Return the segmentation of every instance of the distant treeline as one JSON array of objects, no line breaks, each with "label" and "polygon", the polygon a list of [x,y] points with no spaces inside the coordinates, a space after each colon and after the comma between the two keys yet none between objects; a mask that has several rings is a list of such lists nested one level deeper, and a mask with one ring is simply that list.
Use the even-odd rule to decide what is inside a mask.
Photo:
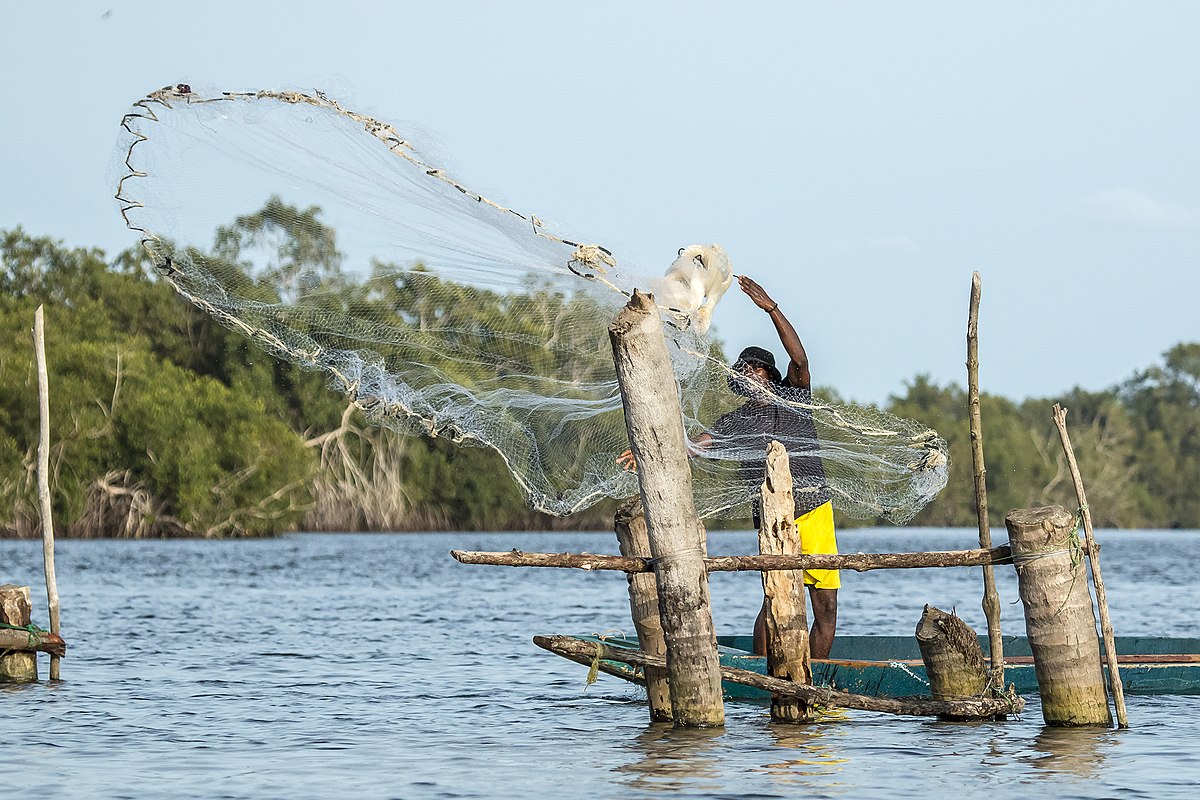
[{"label": "distant treeline", "polygon": [[[157,277],[145,256],[135,248],[110,259],[98,249],[71,249],[50,238],[33,238],[19,229],[0,233],[0,535],[38,536],[35,465],[37,430],[36,380],[30,334],[35,307],[45,304],[52,407],[52,487],[56,527],[63,535],[124,537],[265,535],[292,530],[602,529],[611,527],[613,504],[603,504],[565,520],[530,511],[495,453],[368,427],[343,397],[327,388],[322,376],[273,359],[189,304]],[[1064,403],[1096,524],[1119,527],[1200,528],[1200,343],[1181,343],[1125,382],[1101,393],[1076,389],[1060,397],[1017,402],[986,394],[982,400],[990,504],[996,526],[1010,508],[1050,503],[1077,504],[1049,411],[1052,402]],[[885,409],[935,427],[949,442],[953,460],[948,487],[912,524],[968,526],[976,524],[964,390],[917,377]],[[260,245],[266,232],[279,247],[279,268],[294,273],[317,266],[327,284],[353,288],[340,274],[333,233],[318,222],[316,209],[291,209],[273,198],[260,212],[240,218],[219,232],[213,254],[236,265],[239,248]],[[266,300],[280,276],[258,276]],[[415,314],[422,299],[397,295],[386,303],[413,302]]]}]

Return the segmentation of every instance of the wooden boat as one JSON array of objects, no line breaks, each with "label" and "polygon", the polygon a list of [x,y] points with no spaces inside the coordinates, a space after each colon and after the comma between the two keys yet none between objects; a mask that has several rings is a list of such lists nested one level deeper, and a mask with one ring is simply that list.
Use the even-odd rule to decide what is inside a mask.
[{"label": "wooden boat", "polygon": [[[929,687],[915,637],[898,636],[838,636],[829,659],[812,661],[813,685],[832,687],[857,694],[890,698],[929,695]],[[1127,695],[1200,695],[1200,639],[1156,637],[1116,637],[1121,680]],[[1006,684],[1013,684],[1019,694],[1034,694],[1038,690],[1031,652],[1026,637],[1010,636],[1003,639]],[[751,654],[752,641],[750,636],[718,636],[718,649],[722,665],[766,674],[765,657]],[[617,661],[600,661],[599,670],[638,683],[643,683],[640,669]],[[769,694],[757,688],[724,682],[725,697],[733,699],[767,699]],[[579,636],[584,640],[599,641],[614,647],[638,648],[637,640],[623,637]],[[989,651],[987,637],[980,636],[980,644],[986,657]]]}]

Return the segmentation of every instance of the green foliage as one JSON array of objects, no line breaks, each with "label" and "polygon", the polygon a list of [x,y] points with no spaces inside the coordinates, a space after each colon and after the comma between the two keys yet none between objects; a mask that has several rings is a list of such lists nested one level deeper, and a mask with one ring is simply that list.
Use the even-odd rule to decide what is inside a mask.
[{"label": "green foliage", "polygon": [[[95,250],[69,250],[48,239],[34,239],[17,230],[4,234],[0,280],[8,291],[0,302],[0,510],[0,525],[16,531],[27,529],[33,517],[35,489],[31,470],[38,432],[36,380],[30,332],[35,307],[45,303],[48,373],[51,389],[51,428],[54,513],[59,524],[87,536],[121,531],[77,529],[84,520],[104,526],[113,523],[94,507],[105,500],[97,487],[109,486],[144,493],[154,498],[150,508],[196,535],[236,535],[272,532],[294,523],[302,514],[314,459],[284,423],[266,412],[260,399],[173,363],[162,354],[187,351],[186,305],[167,287],[153,280],[141,260],[128,254],[109,266]],[[132,523],[150,531],[161,531],[155,520],[138,519]]]},{"label": "green foliage", "polygon": [[[98,249],[71,249],[17,229],[0,235],[0,528],[28,534],[36,513],[32,466],[37,433],[36,384],[29,331],[36,306],[46,305],[52,417],[54,508],[58,522],[79,535],[158,535],[181,532],[213,536],[267,534],[306,524],[337,527],[532,529],[554,526],[608,528],[614,504],[602,504],[569,520],[556,520],[530,510],[497,452],[365,429],[321,375],[271,357],[185,301],[162,281],[141,251],[126,251],[109,262]],[[381,264],[369,280],[356,285],[343,275],[334,232],[319,221],[319,208],[298,209],[273,196],[262,209],[218,230],[212,253],[189,253],[269,302],[308,292],[308,301],[367,319],[395,315],[411,323],[412,340],[382,354],[387,360],[421,356],[463,387],[482,387],[499,375],[555,374],[584,384],[612,367],[604,336],[571,340],[560,320],[589,301],[530,286],[513,296],[445,283],[429,271],[408,271],[403,279]],[[1098,393],[1075,389],[1062,399],[1096,523],[1109,526],[1200,527],[1200,343],[1180,343],[1118,387]],[[999,527],[1008,509],[1050,503],[1077,504],[1047,400],[1014,401],[986,394],[981,399],[991,523]],[[974,484],[965,391],[918,374],[884,409],[935,428],[948,441],[952,462],[947,489],[917,517],[914,525],[975,525]],[[495,352],[500,363],[454,357],[481,347],[481,333],[501,318],[512,333]],[[726,408],[722,398],[712,398],[699,415],[710,420]],[[248,255],[266,252],[262,274],[250,274]],[[365,328],[344,332],[348,346],[372,333]],[[571,447],[561,447],[551,457],[570,459]],[[322,510],[319,518],[303,516],[309,504]],[[714,343],[712,357],[724,360],[720,343]]]}]

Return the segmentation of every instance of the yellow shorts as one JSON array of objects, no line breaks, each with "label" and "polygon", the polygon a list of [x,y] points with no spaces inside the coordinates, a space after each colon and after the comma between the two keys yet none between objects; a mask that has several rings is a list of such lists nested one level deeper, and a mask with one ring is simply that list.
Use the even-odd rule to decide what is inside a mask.
[{"label": "yellow shorts", "polygon": [[[801,543],[801,552],[805,554],[838,554],[834,526],[832,505],[829,501],[795,519],[795,524]],[[814,569],[804,571],[804,583],[820,589],[840,589],[840,570]]]}]

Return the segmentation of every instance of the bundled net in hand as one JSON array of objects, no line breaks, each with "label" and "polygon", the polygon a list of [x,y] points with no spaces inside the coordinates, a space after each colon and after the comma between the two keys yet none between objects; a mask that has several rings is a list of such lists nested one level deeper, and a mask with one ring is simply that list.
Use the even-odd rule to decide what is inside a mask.
[{"label": "bundled net in hand", "polygon": [[[179,85],[148,94],[125,117],[117,198],[127,225],[139,233],[161,276],[190,301],[278,357],[323,373],[373,420],[406,433],[439,436],[497,451],[534,508],[564,516],[603,499],[636,494],[637,480],[614,460],[628,445],[606,328],[637,286],[658,297],[689,435],[695,436],[744,399],[730,391],[730,370],[707,330],[714,306],[733,278],[725,253],[716,245],[683,248],[669,270],[640,271],[603,247],[553,233],[540,220],[484,198],[435,164],[394,127],[344,108],[321,93],[273,92],[199,94]],[[945,444],[930,430],[872,409],[775,396],[768,401],[813,418],[819,437],[785,444],[793,453],[821,456],[825,474],[819,485],[847,515],[906,521],[938,492],[946,480]],[[756,490],[737,463],[765,451],[760,437],[728,436],[693,461],[700,514],[742,514]]]}]

